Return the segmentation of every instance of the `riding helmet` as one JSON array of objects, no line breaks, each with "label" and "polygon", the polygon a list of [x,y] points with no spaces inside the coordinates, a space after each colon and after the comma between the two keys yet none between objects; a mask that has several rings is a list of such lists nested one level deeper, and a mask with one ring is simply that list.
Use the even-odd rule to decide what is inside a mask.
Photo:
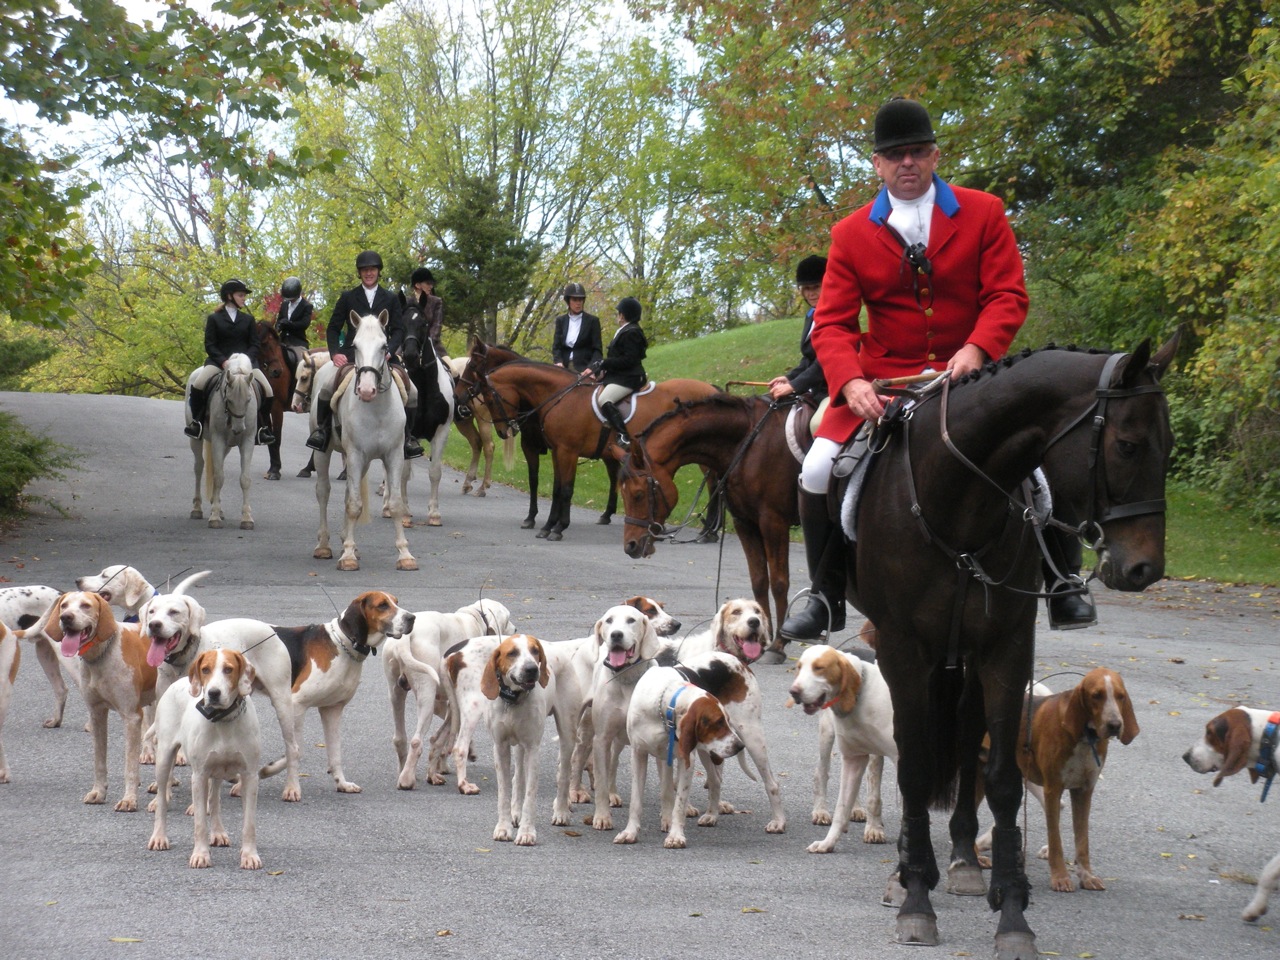
[{"label": "riding helmet", "polygon": [[436,281],[431,270],[424,266],[420,266],[411,273],[410,285],[414,286],[419,283],[426,282],[434,285]]},{"label": "riding helmet", "polygon": [[914,144],[935,143],[936,139],[927,110],[918,102],[901,97],[895,97],[880,107],[874,121],[874,152],[879,153],[890,148]]},{"label": "riding helmet", "polygon": [[641,317],[642,309],[640,302],[636,298],[630,297],[624,297],[617,305],[617,312],[621,315],[629,322],[639,322]]},{"label": "riding helmet", "polygon": [[246,294],[252,293],[250,289],[243,281],[234,278],[228,280],[221,285],[219,293],[220,298],[223,303],[229,302],[231,295],[237,292],[242,292]]},{"label": "riding helmet", "polygon": [[367,250],[358,254],[356,261],[356,269],[358,271],[367,267],[375,267],[380,270],[384,269],[382,259],[378,253],[374,251]]},{"label": "riding helmet", "polygon": [[576,282],[571,282],[565,286],[563,293],[563,297],[566,302],[571,298],[580,298],[585,300],[587,295],[583,285]]},{"label": "riding helmet", "polygon": [[801,260],[796,267],[795,279],[798,286],[821,284],[823,280],[827,263],[827,258],[819,255],[811,255]]},{"label": "riding helmet", "polygon": [[296,277],[289,277],[283,281],[280,290],[280,294],[284,299],[289,300],[295,299],[301,297],[302,293],[302,285],[300,279]]}]

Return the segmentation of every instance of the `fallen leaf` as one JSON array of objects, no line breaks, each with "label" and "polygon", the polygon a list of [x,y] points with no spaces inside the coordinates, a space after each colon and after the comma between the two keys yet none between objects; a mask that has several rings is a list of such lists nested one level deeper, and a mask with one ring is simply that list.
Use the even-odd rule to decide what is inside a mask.
[{"label": "fallen leaf", "polygon": [[759,913],[763,913],[767,912],[763,909],[754,907],[745,907],[741,909],[743,914]]},{"label": "fallen leaf", "polygon": [[475,848],[475,852],[480,853],[486,853],[491,852],[491,848]]},{"label": "fallen leaf", "polygon": [[267,871],[267,875],[272,876],[278,876],[283,874],[284,870],[271,870]]},{"label": "fallen leaf", "polygon": [[119,943],[138,943],[143,942],[141,938],[125,937],[111,937],[108,942]]},{"label": "fallen leaf", "polygon": [[578,831],[572,830],[565,830],[563,835],[570,837],[581,837],[582,833]]},{"label": "fallen leaf", "polygon": [[1180,914],[1177,919],[1184,920],[1204,921],[1206,919],[1205,915],[1195,914]]},{"label": "fallen leaf", "polygon": [[50,906],[57,905],[59,901],[55,900],[50,900],[52,901],[47,901],[45,905]]},{"label": "fallen leaf", "polygon": [[452,936],[452,931],[447,929],[436,930],[436,935],[439,937]]},{"label": "fallen leaf", "polygon": [[701,917],[704,915],[703,914],[699,912],[694,912],[696,913],[692,913],[688,916],[693,917]]}]

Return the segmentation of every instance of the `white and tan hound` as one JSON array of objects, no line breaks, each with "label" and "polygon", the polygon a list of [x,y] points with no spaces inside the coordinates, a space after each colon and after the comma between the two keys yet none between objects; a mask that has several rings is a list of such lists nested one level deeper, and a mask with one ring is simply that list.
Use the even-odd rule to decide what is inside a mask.
[{"label": "white and tan hound", "polygon": [[[888,687],[876,665],[826,645],[809,645],[800,657],[795,678],[789,690],[790,702],[801,706],[807,715],[820,714],[819,760],[814,780],[813,823],[831,825],[826,837],[808,846],[808,853],[831,853],[851,820],[864,819],[863,843],[884,843],[886,838],[882,817],[881,784],[884,756],[896,760],[898,750],[893,738],[893,708]],[[832,744],[837,743],[843,763],[834,816],[827,808],[827,782]],[[868,789],[866,809],[859,818],[855,808],[864,773],[867,777]]]},{"label": "white and tan hound", "polygon": [[692,761],[695,750],[707,758],[709,767],[717,766],[743,749],[743,742],[734,732],[721,702],[714,696],[687,680],[679,670],[667,667],[656,667],[646,672],[637,682],[628,707],[627,732],[632,751],[632,783],[628,823],[615,837],[614,844],[633,844],[638,840],[649,757],[653,758],[660,774],[660,793],[661,829],[667,833],[664,843],[665,848],[682,849],[687,845],[684,823],[692,777]]},{"label": "white and tan hound", "polygon": [[[1277,772],[1276,748],[1280,737],[1280,711],[1241,707],[1234,707],[1219,714],[1208,722],[1203,735],[1184,754],[1183,759],[1195,772],[1216,774],[1212,785],[1219,786],[1224,778],[1246,770],[1252,782],[1264,781],[1264,800]],[[1265,865],[1258,879],[1254,896],[1240,915],[1246,921],[1255,921],[1266,913],[1270,894],[1280,886],[1280,853]]]},{"label": "white and tan hound", "polygon": [[[61,594],[58,590],[48,586],[32,585],[0,589],[0,624],[8,628],[8,632],[0,631],[0,731],[2,731],[11,701],[12,688],[19,667],[21,655],[20,641],[25,639],[33,643],[37,659],[50,683],[55,699],[54,712],[43,724],[47,729],[60,726],[64,715],[68,688],[61,674],[57,647],[46,635],[38,631],[27,637],[25,629],[40,620]],[[8,782],[8,767],[4,760],[3,746],[0,742],[0,783]],[[78,684],[78,664],[73,663],[69,670]]]},{"label": "white and tan hound", "polygon": [[220,817],[220,785],[223,780],[240,782],[243,807],[240,868],[254,870],[263,866],[256,846],[256,816],[260,754],[259,725],[251,697],[255,668],[239,651],[226,649],[201,652],[191,665],[186,683],[173,683],[159,701],[156,713],[157,745],[156,771],[158,784],[153,831],[147,845],[149,850],[169,850],[166,823],[172,769],[180,748],[185,752],[192,774],[192,795],[194,818],[194,843],[188,865],[194,869],[211,866],[210,846],[229,846],[229,839]]},{"label": "white and tan hound", "polygon": [[96,593],[76,590],[60,596],[42,623],[34,625],[60,644],[63,657],[80,659],[81,689],[88,708],[94,751],[94,782],[83,803],[104,804],[107,793],[107,723],[109,712],[115,710],[125,722],[125,789],[114,810],[122,812],[136,812],[143,727],[143,709],[155,703],[156,669],[146,661],[147,639],[133,627],[118,625],[106,600]]},{"label": "white and tan hound", "polygon": [[490,655],[481,676],[480,689],[486,700],[486,719],[494,747],[498,802],[498,819],[493,834],[495,841],[514,841],[518,846],[536,845],[535,817],[540,747],[549,707],[546,690],[550,676],[542,645],[536,638],[523,634],[502,638]]},{"label": "white and tan hound", "polygon": [[683,662],[703,653],[717,650],[735,656],[745,664],[754,663],[762,654],[771,637],[771,628],[768,612],[753,599],[741,598],[727,601],[718,609],[708,629],[691,634],[683,638],[664,640],[664,647],[673,650],[677,659]]}]

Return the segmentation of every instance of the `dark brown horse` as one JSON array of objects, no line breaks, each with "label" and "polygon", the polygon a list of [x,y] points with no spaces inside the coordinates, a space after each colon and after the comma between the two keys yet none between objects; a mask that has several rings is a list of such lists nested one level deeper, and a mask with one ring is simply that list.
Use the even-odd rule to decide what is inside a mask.
[{"label": "dark brown horse", "polygon": [[766,397],[714,396],[677,405],[638,434],[629,454],[623,458],[619,482],[625,517],[623,540],[625,553],[634,558],[651,555],[666,521],[678,503],[678,489],[673,478],[679,467],[697,463],[722,480],[725,503],[732,517],[747,561],[754,599],[768,611],[770,594],[774,603],[775,645],[779,643],[776,631],[786,616],[789,585],[790,528],[799,522],[797,484],[800,465],[788,447],[784,431],[790,405],[780,406]]},{"label": "dark brown horse", "polygon": [[[601,459],[613,434],[594,413],[591,401],[594,384],[561,367],[527,359],[509,350],[477,342],[473,347],[462,379],[470,393],[481,398],[487,405],[496,430],[504,438],[519,430],[529,473],[530,509],[521,527],[532,528],[537,514],[538,456],[549,449],[553,463],[552,503],[548,518],[537,537],[559,541],[570,522],[570,511],[578,458]],[[659,383],[654,390],[636,399],[637,409],[628,426],[631,433],[642,430],[660,414],[674,407],[679,400],[691,400],[719,393],[713,385],[697,380],[681,379]],[[599,522],[608,524],[616,507],[616,459],[607,456],[604,460],[610,481],[610,499]]]},{"label": "dark brown horse", "polygon": [[1164,484],[1172,440],[1160,378],[1171,360],[1177,341],[1170,341],[1153,358],[1145,342],[1131,356],[1048,349],[996,363],[918,405],[869,468],[856,521],[857,547],[850,546],[850,598],[878,627],[878,662],[890,687],[894,709],[899,784],[903,799],[898,875],[906,893],[897,918],[898,942],[936,945],[939,936],[929,893],[940,878],[930,837],[929,807],[957,804],[951,823],[951,884],[961,892],[982,892],[974,845],[977,829],[974,795],[981,738],[989,732],[991,747],[984,773],[987,800],[996,820],[988,902],[1000,915],[995,940],[997,958],[1035,960],[1035,939],[1023,915],[1030,896],[1017,817],[1023,790],[1015,754],[1023,696],[1032,672],[1040,555],[1021,488],[1033,468],[1053,456],[1059,486],[1085,492],[1077,499],[1085,517],[1078,531],[1098,550],[1100,579],[1113,590],[1140,591],[1162,576],[1164,564]]},{"label": "dark brown horse", "polygon": [[264,479],[279,480],[281,468],[280,450],[284,413],[288,409],[294,389],[295,372],[292,364],[288,362],[281,342],[274,324],[260,320],[256,325],[259,342],[259,362],[271,385],[273,391],[270,414],[272,430],[276,439],[268,446],[270,460],[268,472],[264,475]]}]

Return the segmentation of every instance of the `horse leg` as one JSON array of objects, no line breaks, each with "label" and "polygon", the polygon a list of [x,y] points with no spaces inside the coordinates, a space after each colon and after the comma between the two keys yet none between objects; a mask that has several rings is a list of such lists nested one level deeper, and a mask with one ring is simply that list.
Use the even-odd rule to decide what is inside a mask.
[{"label": "horse leg", "polygon": [[[761,529],[752,522],[743,520],[737,523],[738,536],[747,562],[750,583],[753,597],[763,610],[769,611],[769,586],[768,563]],[[782,649],[776,638],[776,627],[781,621],[781,617],[773,622],[775,626],[775,638],[769,649]]]},{"label": "horse leg", "polygon": [[430,455],[428,463],[428,473],[430,484],[430,496],[428,506],[427,522],[428,526],[442,526],[442,520],[439,509],[439,490],[442,477],[443,456],[446,442],[448,437],[448,424],[446,423],[436,430],[430,445]]},{"label": "horse leg", "polygon": [[605,510],[596,522],[600,525],[609,525],[617,507],[617,493],[618,485],[617,480],[619,468],[618,462],[610,457],[605,457],[604,461],[609,483],[609,491]]},{"label": "horse leg", "polygon": [[330,533],[327,518],[327,509],[331,491],[329,469],[331,454],[327,452],[313,454],[316,471],[316,483],[315,488],[320,520],[317,537],[317,545],[313,552],[313,559],[332,559],[333,554],[330,544]]},{"label": "horse leg", "polygon": [[246,434],[247,439],[242,439],[240,446],[240,485],[242,493],[242,513],[239,528],[245,530],[254,530],[254,522],[251,511],[250,502],[250,496],[252,460],[254,449],[254,438],[252,434]]},{"label": "horse leg", "polygon": [[1022,774],[1015,760],[1024,692],[1031,673],[1030,653],[1032,646],[1031,627],[1014,631],[1015,639],[1006,647],[1003,658],[991,657],[983,677],[983,685],[986,719],[991,742],[985,780],[987,800],[994,817],[991,878],[988,901],[992,909],[1000,912],[995,941],[997,960],[1032,960],[1037,957],[1034,934],[1027,923],[1024,914],[1029,901],[1030,886],[1024,870],[1021,829],[1016,824],[1022,797]]},{"label": "horse leg", "polygon": [[202,480],[205,466],[204,449],[204,441],[199,439],[191,439],[190,444],[194,461],[194,496],[189,519],[203,519]]},{"label": "horse leg", "polygon": [[554,474],[552,506],[547,523],[539,535],[551,541],[559,541],[563,539],[563,531],[569,526],[571,504],[576,476],[577,457],[571,452],[558,455],[553,451],[553,470]]},{"label": "horse leg", "polygon": [[[277,418],[273,414],[273,431],[277,439],[268,445],[269,463],[269,468],[262,479],[271,480],[279,480],[282,465],[280,455],[280,433],[283,425],[275,423]],[[284,417],[280,417],[281,422]]]},{"label": "horse leg", "polygon": [[368,474],[369,464],[364,461],[362,451],[354,448],[346,452],[346,487],[344,505],[343,538],[343,549],[336,568],[341,571],[350,572],[360,569],[354,536],[354,529],[365,509],[365,499],[368,495]]},{"label": "horse leg", "polygon": [[485,497],[488,489],[491,485],[491,478],[495,454],[495,444],[492,429],[485,429],[479,438],[484,459],[484,472],[483,479],[475,495],[479,497]]},{"label": "horse leg", "polygon": [[225,458],[228,452],[225,442],[220,436],[211,441],[210,449],[207,454],[207,465],[211,475],[207,478],[208,493],[210,501],[210,517],[208,523],[209,528],[221,528],[223,524],[223,513],[221,503],[221,492],[225,477]]},{"label": "horse leg", "polygon": [[950,821],[950,832],[952,843],[951,858],[948,869],[947,892],[962,896],[983,896],[987,891],[976,849],[978,827],[977,806],[977,780],[982,738],[987,729],[982,704],[982,688],[970,675],[961,707],[957,734],[958,744],[959,775],[956,804]]},{"label": "horse leg", "polygon": [[535,525],[538,508],[538,487],[540,454],[537,448],[536,441],[532,441],[527,432],[521,432],[521,447],[526,460],[529,488],[529,509],[526,517],[521,524],[521,529],[532,529]]},{"label": "horse leg", "polygon": [[[390,503],[396,534],[395,543],[397,551],[396,570],[414,571],[419,569],[419,565],[409,549],[405,532],[405,527],[411,524],[406,507],[406,492],[411,463],[403,460],[402,450],[394,447],[383,460],[387,473],[387,487],[392,494]],[[400,482],[398,486],[393,483],[392,477],[400,476]]]},{"label": "horse leg", "polygon": [[[474,419],[470,420],[458,420],[456,424],[458,431],[467,441],[471,451],[471,461],[466,471],[462,488],[462,494],[466,495],[472,491],[474,483],[477,478],[478,466],[481,454],[482,443],[480,434]],[[483,495],[481,491],[477,496]]]},{"label": "horse leg", "polygon": [[[789,589],[790,525],[787,518],[767,511],[761,518],[760,530],[770,590],[772,594],[776,619],[774,621],[774,644],[780,644],[780,627],[787,614]],[[738,523],[737,527],[740,538],[742,524]]]}]

